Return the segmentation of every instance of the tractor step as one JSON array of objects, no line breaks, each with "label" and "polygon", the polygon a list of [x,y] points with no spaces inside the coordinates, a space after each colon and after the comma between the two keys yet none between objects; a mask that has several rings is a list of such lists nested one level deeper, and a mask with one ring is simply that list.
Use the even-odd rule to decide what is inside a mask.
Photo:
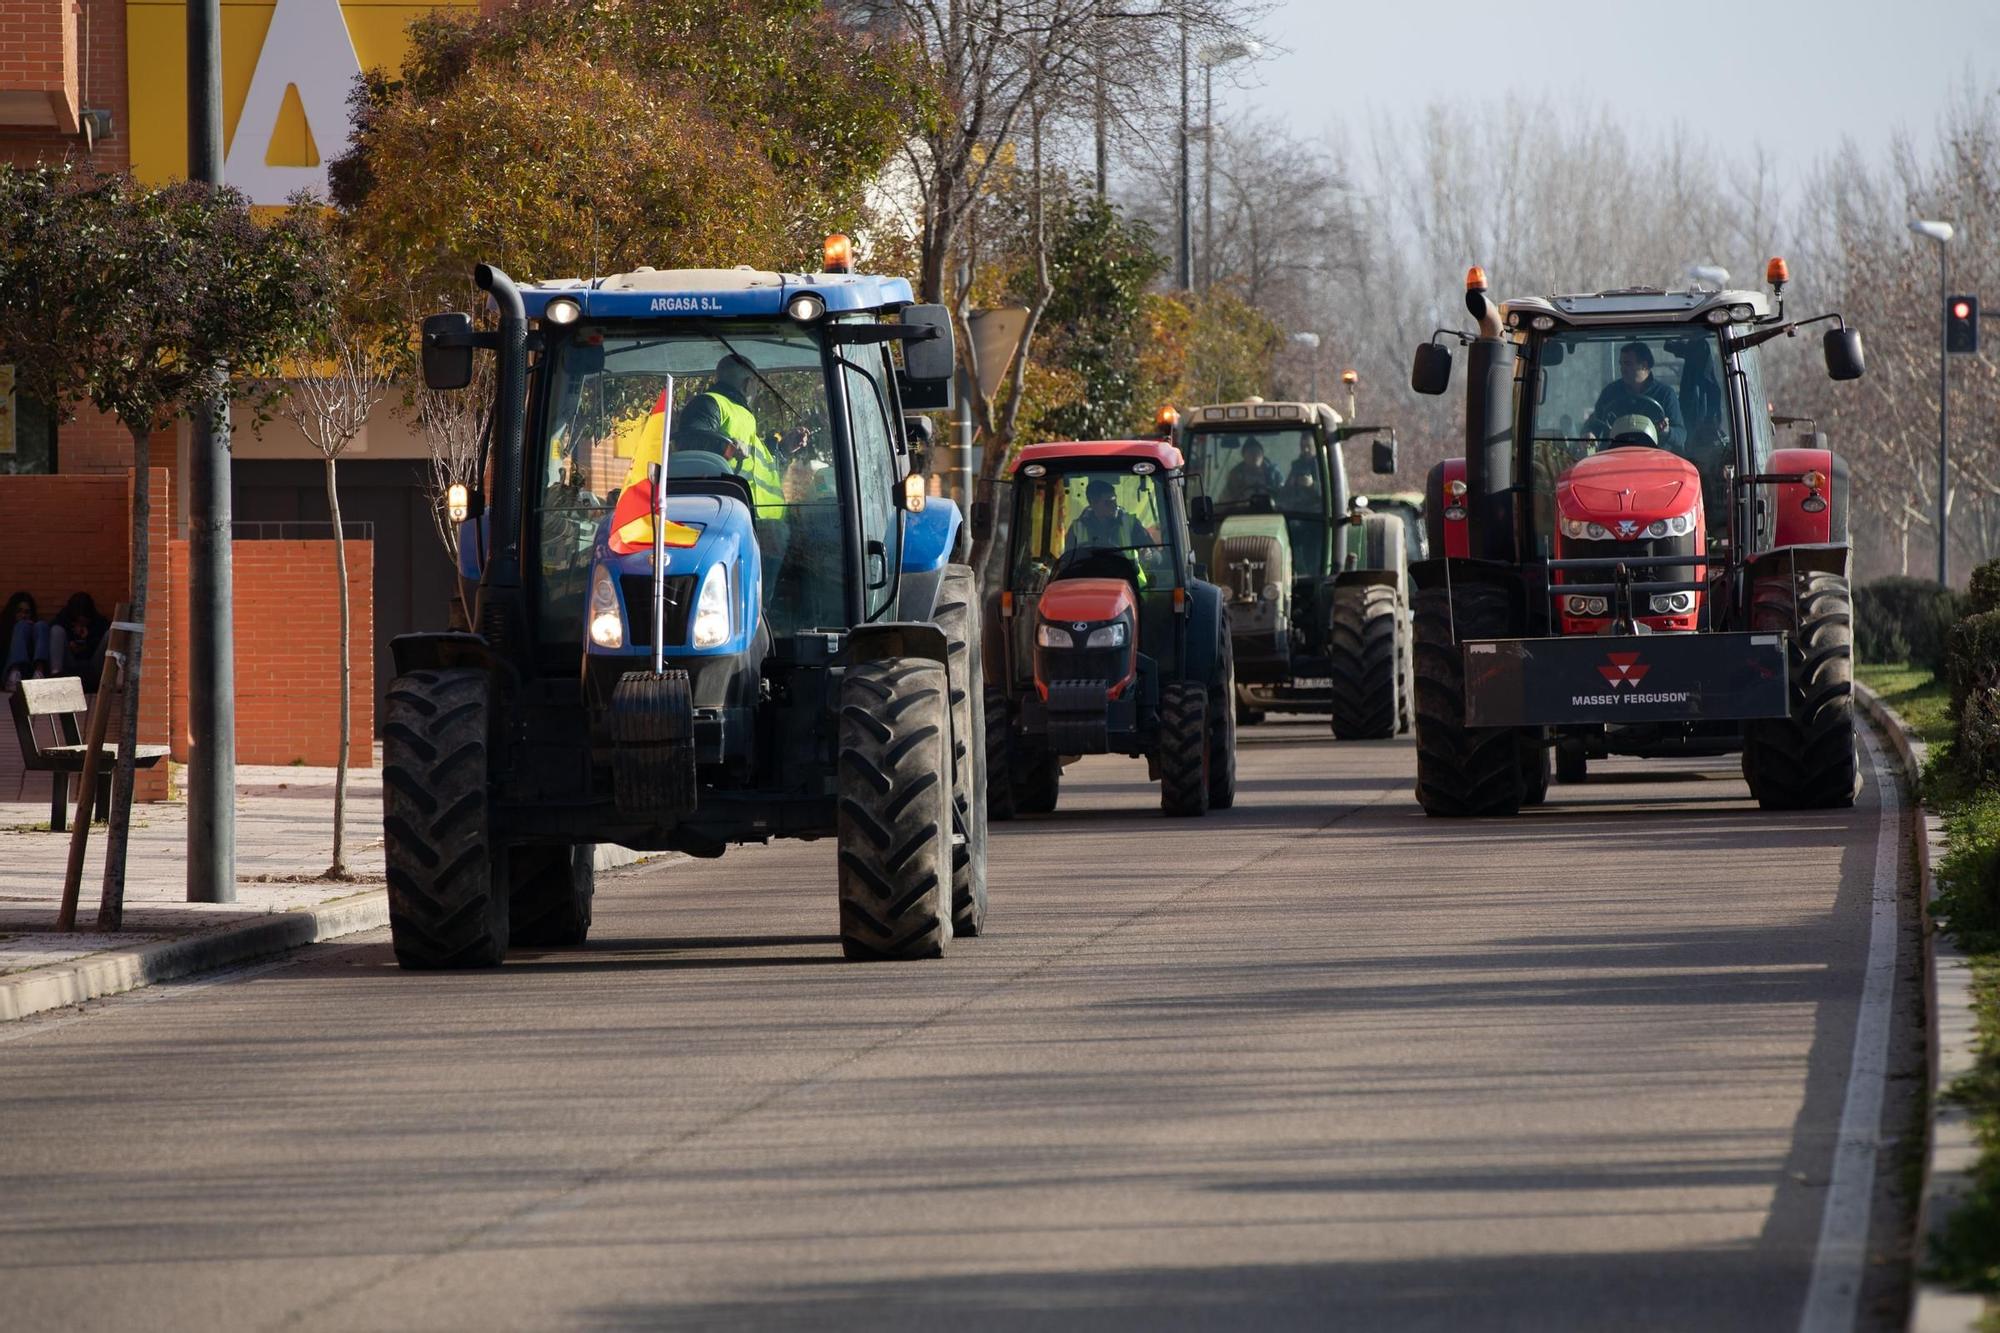
[{"label": "tractor step", "polygon": [[1789,716],[1786,635],[1774,633],[1704,633],[1476,640],[1464,641],[1465,721],[1470,728],[1658,722],[1738,721]]}]

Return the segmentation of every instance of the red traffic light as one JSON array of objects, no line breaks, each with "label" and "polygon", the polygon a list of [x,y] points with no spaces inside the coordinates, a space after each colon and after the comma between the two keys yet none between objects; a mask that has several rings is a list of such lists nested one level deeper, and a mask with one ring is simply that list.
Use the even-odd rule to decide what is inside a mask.
[{"label": "red traffic light", "polygon": [[1971,312],[1970,302],[1959,300],[1952,304],[1951,313],[1953,318],[1962,320],[1968,318]]}]

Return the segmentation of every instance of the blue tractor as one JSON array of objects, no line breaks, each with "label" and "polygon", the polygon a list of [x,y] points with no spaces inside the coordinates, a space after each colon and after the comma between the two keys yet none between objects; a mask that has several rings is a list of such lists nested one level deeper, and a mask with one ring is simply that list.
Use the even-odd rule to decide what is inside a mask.
[{"label": "blue tractor", "polygon": [[498,965],[511,945],[581,945],[591,924],[594,843],[715,857],[735,843],[832,837],[837,845],[839,940],[851,959],[936,957],[954,935],[980,934],[985,910],[986,815],[979,608],[958,509],[927,496],[911,455],[903,415],[951,405],[952,329],[944,308],[914,303],[907,281],[851,274],[843,245],[830,239],[823,271],[655,270],[520,286],[489,265],[474,274],[499,315],[492,330],[454,313],[424,321],[424,378],[432,389],[464,389],[481,348],[495,352],[495,397],[479,472],[490,492],[463,497],[461,570],[476,580],[471,631],[399,636],[383,720],[386,858],[394,952],[406,968]]}]

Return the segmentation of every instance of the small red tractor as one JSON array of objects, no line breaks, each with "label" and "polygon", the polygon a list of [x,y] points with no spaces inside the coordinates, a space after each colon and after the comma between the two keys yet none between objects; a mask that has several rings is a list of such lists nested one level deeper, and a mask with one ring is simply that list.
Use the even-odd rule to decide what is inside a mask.
[{"label": "small red tractor", "polygon": [[[1546,797],[1552,751],[1558,781],[1583,782],[1592,757],[1740,754],[1752,795],[1768,810],[1849,806],[1860,785],[1852,704],[1847,465],[1813,436],[1812,447],[1782,447],[1765,397],[1762,348],[1811,324],[1832,322],[1821,343],[1828,376],[1842,382],[1863,374],[1862,340],[1836,313],[1788,322],[1783,311],[1784,260],[1767,267],[1770,291],[1629,289],[1495,303],[1478,268],[1468,273],[1467,302],[1479,331],[1457,337],[1468,346],[1464,456],[1433,468],[1427,489],[1428,559],[1416,566],[1418,801],[1436,816],[1509,815]],[[1411,387],[1435,396],[1448,388],[1452,354],[1436,335],[1417,349]]]},{"label": "small red tractor", "polygon": [[[1145,758],[1167,816],[1196,816],[1233,805],[1235,785],[1234,667],[1223,590],[1195,576],[1191,529],[1213,528],[1207,499],[1196,497],[1191,524],[1181,451],[1164,440],[1032,444],[1018,454],[1000,504],[1007,512],[1004,573],[987,596],[985,646],[988,812],[995,820],[1055,809],[1063,764],[1084,754],[1113,753]],[[985,528],[991,517],[976,506],[975,525]]]}]

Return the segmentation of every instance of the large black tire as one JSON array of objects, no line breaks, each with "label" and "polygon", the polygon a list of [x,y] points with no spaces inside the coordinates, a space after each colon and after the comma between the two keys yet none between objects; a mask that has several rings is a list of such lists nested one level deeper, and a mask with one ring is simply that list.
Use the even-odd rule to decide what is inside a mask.
[{"label": "large black tire", "polygon": [[1440,817],[1504,816],[1518,813],[1524,798],[1518,736],[1511,728],[1468,728],[1464,721],[1463,659],[1459,639],[1499,635],[1507,629],[1510,608],[1504,589],[1474,584],[1457,587],[1455,618],[1452,593],[1442,588],[1420,590],[1416,599],[1414,639],[1417,675],[1417,798],[1428,815]]},{"label": "large black tire", "polygon": [[591,922],[594,893],[594,844],[581,844],[570,846],[522,846],[508,849],[508,872],[510,884],[510,941],[513,946],[570,947],[585,943]]},{"label": "large black tire", "polygon": [[1539,729],[1524,729],[1518,733],[1523,790],[1522,806],[1537,806],[1545,802],[1551,781],[1551,761],[1550,748],[1544,742],[1545,738]]},{"label": "large black tire", "polygon": [[851,959],[905,959],[939,957],[951,935],[952,822],[949,678],[945,666],[927,659],[895,657],[856,664],[842,678],[838,727],[837,802],[839,925],[844,954]]},{"label": "large black tire", "polygon": [[1174,817],[1197,817],[1207,813],[1211,802],[1208,696],[1203,686],[1193,682],[1176,682],[1166,685],[1161,694],[1159,736],[1159,761],[1162,811]]},{"label": "large black tire", "polygon": [[1588,760],[1585,745],[1581,738],[1570,737],[1559,740],[1555,748],[1555,777],[1557,782],[1567,785],[1579,785],[1587,782]]},{"label": "large black tire", "polygon": [[1376,739],[1393,737],[1397,733],[1401,684],[1396,648],[1399,615],[1396,588],[1383,584],[1337,586],[1333,594],[1329,655],[1333,735],[1338,739]]},{"label": "large black tire", "polygon": [[488,786],[489,679],[482,670],[417,671],[395,678],[386,696],[383,732],[384,827],[387,893],[394,954],[403,967],[417,969],[488,967],[503,961],[509,940],[509,892],[496,878],[489,827]]},{"label": "large black tire", "polygon": [[1773,810],[1840,808],[1853,805],[1861,786],[1852,693],[1852,623],[1850,590],[1846,577],[1823,571],[1756,578],[1751,591],[1750,627],[1753,632],[1783,632],[1788,635],[1790,717],[1746,723],[1743,769],[1752,791],[1762,808]]},{"label": "large black tire", "polygon": [[987,905],[987,848],[988,820],[983,668],[980,656],[980,613],[973,571],[965,565],[949,565],[942,577],[934,621],[946,633],[952,728],[953,817],[953,935],[971,937],[981,934]]},{"label": "large black tire", "polygon": [[1219,656],[1222,667],[1220,684],[1210,695],[1208,711],[1211,722],[1209,730],[1209,805],[1212,810],[1225,810],[1233,806],[1236,793],[1236,711],[1234,705],[1236,690],[1232,645],[1226,635],[1220,645]]},{"label": "large black tire", "polygon": [[1061,779],[1061,766],[1059,757],[1051,755],[1036,755],[1020,760],[1016,767],[1015,801],[1018,812],[1026,814],[1045,814],[1054,811],[1058,803]]},{"label": "large black tire", "polygon": [[1399,685],[1397,731],[1399,735],[1412,733],[1415,723],[1415,680],[1412,618],[1407,600],[1399,595],[1397,609],[1396,636],[1396,672]]},{"label": "large black tire", "polygon": [[1010,733],[1009,707],[1005,691],[989,684],[985,689],[983,710],[986,750],[986,799],[989,821],[1011,820],[1016,815],[1017,805],[1013,774],[1014,765]]}]

